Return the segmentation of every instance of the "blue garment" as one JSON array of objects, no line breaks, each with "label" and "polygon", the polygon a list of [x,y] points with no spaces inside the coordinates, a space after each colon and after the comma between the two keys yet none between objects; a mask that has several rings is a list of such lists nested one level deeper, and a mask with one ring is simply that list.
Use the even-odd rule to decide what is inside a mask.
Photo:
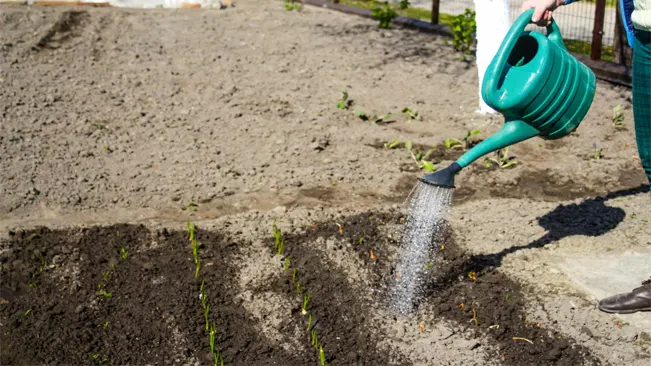
[{"label": "blue garment", "polygon": [[[632,23],[631,19],[631,15],[634,9],[634,4],[633,0],[619,0],[619,3],[623,21],[627,36],[629,47],[633,48],[635,34],[634,36],[635,29]],[[566,0],[565,5],[568,5],[572,3],[581,0]]]}]

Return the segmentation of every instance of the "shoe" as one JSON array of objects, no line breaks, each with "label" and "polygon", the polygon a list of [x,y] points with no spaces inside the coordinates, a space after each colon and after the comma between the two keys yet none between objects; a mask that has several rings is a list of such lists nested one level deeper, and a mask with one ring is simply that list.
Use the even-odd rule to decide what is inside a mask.
[{"label": "shoe", "polygon": [[599,309],[604,312],[611,313],[628,314],[640,311],[651,311],[651,280],[647,280],[642,283],[642,286],[637,288],[630,292],[626,293],[617,294],[607,298],[603,299],[599,302]]}]

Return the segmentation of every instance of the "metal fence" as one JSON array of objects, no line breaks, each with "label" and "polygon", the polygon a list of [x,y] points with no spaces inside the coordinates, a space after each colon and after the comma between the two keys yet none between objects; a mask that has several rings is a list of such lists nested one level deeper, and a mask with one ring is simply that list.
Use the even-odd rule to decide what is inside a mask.
[{"label": "metal fence", "polygon": [[[563,38],[571,49],[575,52],[591,56],[592,60],[602,60],[625,64],[628,60],[621,56],[621,48],[627,48],[625,36],[621,27],[621,21],[618,21],[619,13],[617,0],[582,0],[569,5],[559,7],[554,13],[554,18],[561,30]],[[458,15],[464,13],[466,8],[474,10],[474,0],[410,0],[410,5],[414,7],[431,10],[438,5],[439,20],[444,20],[447,15]],[[510,16],[512,22],[521,14],[520,10],[524,0],[510,0]],[[529,27],[545,32],[542,28],[531,26]]]}]

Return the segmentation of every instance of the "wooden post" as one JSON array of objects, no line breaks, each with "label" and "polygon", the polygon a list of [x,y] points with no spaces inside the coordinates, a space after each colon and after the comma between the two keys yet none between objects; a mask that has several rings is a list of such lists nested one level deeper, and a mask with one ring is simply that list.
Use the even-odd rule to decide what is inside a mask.
[{"label": "wooden post", "polygon": [[626,31],[623,24],[621,10],[617,5],[616,10],[615,24],[613,46],[614,62],[618,64],[624,65],[630,67],[632,66],[632,49],[629,47],[627,37]]},{"label": "wooden post", "polygon": [[439,24],[439,16],[440,0],[432,0],[432,4],[431,21],[432,24]]},{"label": "wooden post", "polygon": [[591,60],[601,60],[602,43],[604,24],[605,8],[606,4],[606,0],[596,0],[595,6],[595,10],[593,32],[591,51]]}]

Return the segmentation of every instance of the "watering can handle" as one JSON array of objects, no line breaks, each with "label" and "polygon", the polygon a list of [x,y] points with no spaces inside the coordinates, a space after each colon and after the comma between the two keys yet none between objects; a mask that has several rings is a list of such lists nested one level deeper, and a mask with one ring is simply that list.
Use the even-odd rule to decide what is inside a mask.
[{"label": "watering can handle", "polygon": [[[486,75],[501,75],[503,69],[512,50],[526,26],[530,24],[535,9],[531,8],[523,12],[514,22],[507,33],[498,50],[495,56],[494,62],[491,63],[492,67],[491,70],[486,70]],[[566,50],[561,34],[560,30],[553,18],[547,28],[547,38],[561,48]],[[493,90],[499,78],[491,78],[486,81],[486,90]]]}]

